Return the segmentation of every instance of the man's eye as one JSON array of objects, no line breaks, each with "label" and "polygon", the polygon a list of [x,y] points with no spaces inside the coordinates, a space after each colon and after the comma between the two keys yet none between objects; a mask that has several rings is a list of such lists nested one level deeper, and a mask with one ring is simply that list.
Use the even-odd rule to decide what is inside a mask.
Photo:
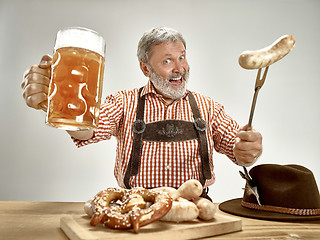
[{"label": "man's eye", "polygon": [[169,59],[167,59],[163,61],[165,62],[163,63],[167,64],[171,62],[171,60]]},{"label": "man's eye", "polygon": [[185,56],[181,56],[180,59],[180,60],[184,60],[185,58]]}]

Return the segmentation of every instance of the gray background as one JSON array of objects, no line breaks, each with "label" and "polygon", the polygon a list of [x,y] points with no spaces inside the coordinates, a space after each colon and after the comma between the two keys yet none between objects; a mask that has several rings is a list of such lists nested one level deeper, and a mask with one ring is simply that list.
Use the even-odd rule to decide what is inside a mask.
[{"label": "gray background", "polygon": [[[296,163],[312,169],[319,185],[320,181],[319,144],[319,131],[320,114],[319,105],[320,27],[320,0],[247,0],[243,1],[169,0],[154,1],[76,0],[36,1],[0,0],[0,69],[1,77],[0,98],[0,126],[1,130],[0,147],[0,200],[57,201],[85,201],[102,189],[109,186],[117,186],[113,173],[116,143],[114,139],[77,149],[64,131],[49,127],[44,124],[45,113],[28,108],[25,104],[21,94],[20,84],[24,70],[39,62],[43,54],[52,53],[55,36],[59,29],[70,26],[80,26],[95,29],[107,40],[107,52],[103,96],[124,89],[130,89],[144,85],[147,81],[139,68],[136,56],[137,43],[144,32],[154,26],[169,26],[182,32],[187,42],[187,55],[191,70],[189,88],[205,95],[210,96],[225,106],[227,112],[242,125],[247,124],[257,70],[243,70],[238,63],[238,57],[242,51],[260,49],[270,44],[283,34],[293,34],[296,40],[296,47],[287,57],[270,67],[266,83],[260,92],[253,122],[254,127],[262,133],[264,138],[264,153],[256,164],[273,163],[287,164]],[[224,156],[216,153],[214,157],[216,182],[210,189],[210,195],[216,203],[233,198],[242,196],[244,184],[238,173],[239,167],[235,165]]]}]

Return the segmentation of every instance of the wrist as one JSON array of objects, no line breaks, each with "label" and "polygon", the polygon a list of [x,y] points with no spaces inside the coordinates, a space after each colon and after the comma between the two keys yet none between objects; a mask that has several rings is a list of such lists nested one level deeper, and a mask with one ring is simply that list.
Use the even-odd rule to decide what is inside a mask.
[{"label": "wrist", "polygon": [[260,152],[255,158],[254,157],[252,161],[248,162],[237,159],[236,156],[234,156],[235,160],[235,161],[239,166],[248,167],[253,166],[251,165],[255,164],[262,154],[262,148]]},{"label": "wrist", "polygon": [[94,130],[83,130],[75,131],[67,130],[68,134],[72,137],[79,140],[87,140],[91,139],[94,135]]}]

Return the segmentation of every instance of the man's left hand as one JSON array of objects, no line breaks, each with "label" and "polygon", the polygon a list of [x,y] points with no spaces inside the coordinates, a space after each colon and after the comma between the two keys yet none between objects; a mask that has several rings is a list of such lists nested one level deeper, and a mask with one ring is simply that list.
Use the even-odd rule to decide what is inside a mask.
[{"label": "man's left hand", "polygon": [[261,155],[262,151],[262,136],[260,133],[253,129],[247,130],[248,126],[244,125],[240,130],[236,136],[233,152],[238,164],[242,166],[250,166],[255,163],[259,156]]}]

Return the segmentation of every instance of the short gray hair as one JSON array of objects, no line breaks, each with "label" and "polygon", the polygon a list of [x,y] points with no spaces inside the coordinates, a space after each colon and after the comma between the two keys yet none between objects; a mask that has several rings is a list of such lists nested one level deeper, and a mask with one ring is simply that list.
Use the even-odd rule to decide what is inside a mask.
[{"label": "short gray hair", "polygon": [[160,44],[165,42],[172,41],[181,41],[186,49],[186,43],[181,33],[173,29],[165,27],[156,27],[158,28],[153,28],[146,32],[144,34],[140,40],[138,46],[137,54],[138,58],[138,60],[143,62],[149,64],[149,60],[152,53],[151,50],[152,46]]}]

